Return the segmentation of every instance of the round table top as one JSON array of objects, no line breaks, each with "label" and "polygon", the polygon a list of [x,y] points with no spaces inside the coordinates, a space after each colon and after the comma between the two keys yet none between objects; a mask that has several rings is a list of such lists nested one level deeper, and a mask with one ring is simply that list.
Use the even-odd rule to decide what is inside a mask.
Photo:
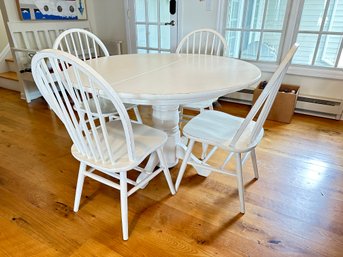
[{"label": "round table top", "polygon": [[162,54],[132,54],[130,55],[118,55],[90,60],[86,62],[101,75],[113,88],[120,96],[124,102],[139,104],[159,105],[180,104],[190,103],[219,97],[229,93],[238,91],[257,83],[261,76],[261,72],[255,65],[239,60],[230,58],[207,55]]}]

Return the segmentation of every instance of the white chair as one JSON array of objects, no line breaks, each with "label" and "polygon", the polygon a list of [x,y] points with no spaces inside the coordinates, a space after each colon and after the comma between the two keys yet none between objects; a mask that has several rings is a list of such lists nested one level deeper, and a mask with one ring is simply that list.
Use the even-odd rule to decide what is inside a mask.
[{"label": "white chair", "polygon": [[[267,117],[288,67],[293,56],[298,48],[298,44],[295,44],[290,50],[273,75],[269,82],[245,119],[217,111],[206,111],[200,114],[188,122],[185,126],[183,132],[184,136],[189,139],[188,147],[178,175],[175,188],[178,190],[188,162],[195,167],[199,167],[209,171],[213,171],[232,176],[236,176],[237,180],[240,203],[240,212],[244,214],[245,210],[243,183],[242,167],[247,158],[251,155],[255,178],[258,179],[258,173],[255,150],[256,147],[261,140],[264,134],[263,125]],[[214,146],[204,160],[189,161],[195,141],[207,144]],[[209,166],[208,161],[218,148],[228,152],[228,155],[220,167]],[[226,167],[232,156],[235,156],[236,162],[236,171],[232,170],[227,170]],[[261,111],[256,122],[252,119]]]},{"label": "white chair", "polygon": [[[183,53],[188,54],[202,54],[209,55],[224,56],[226,52],[227,44],[226,40],[221,34],[214,30],[210,29],[201,29],[190,32],[186,35],[180,42],[176,50],[177,54]],[[181,122],[193,117],[192,115],[184,115],[184,108],[199,111],[201,114],[205,109],[213,110],[213,103],[219,99],[216,98],[207,100],[193,103],[180,106],[180,118]],[[203,144],[203,149],[201,158],[205,159],[208,146],[205,144]]]},{"label": "white chair", "polygon": [[[71,153],[80,163],[74,206],[74,212],[78,211],[84,181],[85,177],[89,177],[116,189],[120,190],[122,225],[123,239],[128,240],[128,208],[127,203],[128,197],[134,193],[163,170],[171,193],[175,195],[175,190],[161,149],[167,140],[167,134],[161,131],[136,122],[131,122],[125,107],[117,94],[103,78],[84,62],[74,56],[64,52],[50,49],[41,51],[34,56],[32,63],[33,76],[39,90],[52,109],[63,122],[73,142]],[[106,123],[101,106],[102,97],[106,97],[116,110],[120,118]],[[153,172],[145,170],[138,166],[147,156],[156,152],[161,166]],[[135,170],[147,175],[141,182],[136,182],[126,177],[129,170]],[[102,176],[104,174],[111,176],[116,182]],[[94,115],[94,110],[99,118],[95,120],[90,118]],[[91,110],[90,103],[94,104],[95,109]],[[128,190],[128,184],[132,184],[132,188]],[[88,123],[84,120],[88,118]]]},{"label": "white chair", "polygon": [[[200,29],[191,32],[184,37],[180,42],[176,50],[177,54],[183,53],[188,54],[202,54],[209,55],[224,56],[226,52],[227,44],[226,40],[221,34],[214,30],[210,29]],[[182,118],[190,116],[183,115],[183,108],[195,109],[201,112],[208,108],[208,109],[213,110],[213,102],[217,101],[217,98],[204,101],[194,103],[181,106],[181,112]]]},{"label": "white chair", "polygon": [[[106,47],[103,43],[97,36],[92,33],[88,31],[83,29],[73,28],[74,29],[69,29],[61,33],[56,39],[53,45],[53,49],[65,51],[85,61],[91,59],[95,59],[101,56],[109,57],[109,53]],[[102,113],[107,117],[117,117],[118,115],[117,110],[113,109],[113,105],[105,99],[101,100]],[[140,124],[142,121],[137,105],[124,103],[124,105],[127,110],[133,109],[137,120]],[[94,108],[94,104],[90,103],[91,110],[95,110]]]}]

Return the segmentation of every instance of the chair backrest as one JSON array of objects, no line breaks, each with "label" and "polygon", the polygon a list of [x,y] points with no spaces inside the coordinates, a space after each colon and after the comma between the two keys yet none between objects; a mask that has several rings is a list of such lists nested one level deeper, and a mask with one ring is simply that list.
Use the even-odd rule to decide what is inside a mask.
[{"label": "chair backrest", "polygon": [[[230,146],[234,149],[239,140],[243,137],[250,139],[250,145],[254,145],[257,138],[260,133],[269,113],[279,89],[285,75],[292,59],[300,44],[295,43],[286,55],[264,89],[252,108],[243,122],[240,127],[233,139]],[[251,122],[258,113],[262,109],[255,124],[253,128],[249,126]]]},{"label": "chair backrest", "polygon": [[[106,165],[113,165],[116,161],[113,157],[112,146],[109,142],[109,132],[106,126],[106,122],[101,109],[101,98],[104,97],[112,102],[113,106],[117,111],[125,134],[128,155],[130,160],[134,160],[135,144],[134,146],[132,126],[127,112],[122,102],[117,94],[105,80],[95,71],[89,66],[78,58],[70,54],[58,50],[48,49],[37,53],[33,58],[32,63],[32,67],[33,77],[37,86],[41,93],[52,109],[63,122],[77,150],[87,159]],[[95,104],[96,110],[90,108],[90,100],[94,106]],[[95,114],[99,118],[95,120],[93,118]]]},{"label": "chair backrest", "polygon": [[92,33],[88,31],[83,29],[73,28],[74,29],[69,29],[60,34],[56,39],[53,45],[53,49],[57,49],[60,50],[65,51],[83,60],[84,61],[90,59],[95,59],[102,56],[109,56],[109,52],[104,44],[97,36]]},{"label": "chair backrest", "polygon": [[222,56],[226,54],[227,43],[225,39],[221,34],[214,30],[210,29],[200,29],[191,32],[184,37],[180,42],[176,50],[176,53],[197,54],[204,54]]}]

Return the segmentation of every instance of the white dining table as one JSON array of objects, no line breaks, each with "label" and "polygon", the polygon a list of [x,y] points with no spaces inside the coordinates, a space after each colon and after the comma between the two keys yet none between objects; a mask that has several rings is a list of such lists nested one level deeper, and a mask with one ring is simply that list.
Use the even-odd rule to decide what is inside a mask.
[{"label": "white dining table", "polygon": [[[182,154],[181,141],[179,123],[179,105],[201,101],[219,97],[229,93],[238,91],[253,85],[259,81],[261,76],[261,71],[253,64],[243,61],[231,58],[206,55],[162,54],[131,54],[127,55],[119,55],[94,59],[85,61],[104,78],[120,96],[123,102],[144,105],[152,105],[153,113],[152,112],[153,126],[164,131],[168,134],[168,140],[164,148],[164,153],[169,167],[175,166]],[[148,163],[152,168],[157,164],[153,158]]]}]

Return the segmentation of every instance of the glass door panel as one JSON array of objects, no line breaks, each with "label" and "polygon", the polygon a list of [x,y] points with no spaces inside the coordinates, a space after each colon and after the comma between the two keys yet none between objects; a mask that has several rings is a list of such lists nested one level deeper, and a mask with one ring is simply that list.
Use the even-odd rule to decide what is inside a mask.
[{"label": "glass door panel", "polygon": [[144,53],[167,53],[174,52],[177,44],[177,13],[173,14],[170,14],[170,0],[129,0],[129,7],[131,15],[129,24],[131,32],[131,52]]}]

